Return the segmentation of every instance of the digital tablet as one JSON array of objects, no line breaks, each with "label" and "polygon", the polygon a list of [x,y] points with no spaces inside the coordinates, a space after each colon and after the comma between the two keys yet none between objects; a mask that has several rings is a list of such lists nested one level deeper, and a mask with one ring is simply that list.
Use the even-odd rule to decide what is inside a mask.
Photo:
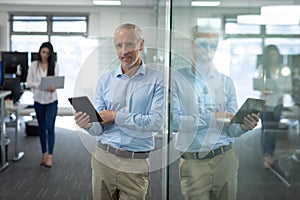
[{"label": "digital tablet", "polygon": [[243,124],[244,118],[246,116],[253,113],[257,113],[256,114],[262,111],[263,111],[265,104],[265,100],[252,98],[247,98],[246,100],[238,111],[231,120],[231,123]]},{"label": "digital tablet", "polygon": [[90,122],[102,122],[102,120],[99,114],[87,96],[81,96],[79,97],[74,97],[68,98],[69,101],[77,113],[78,112],[83,112],[90,116]]},{"label": "digital tablet", "polygon": [[265,80],[261,78],[253,78],[253,90],[260,91],[267,91],[265,90],[272,91],[276,91],[276,85],[279,84],[275,82],[277,81],[273,79],[265,79]]},{"label": "digital tablet", "polygon": [[65,77],[63,76],[46,76],[41,78],[41,82],[39,86],[39,89],[48,90],[49,87],[52,86],[56,89],[63,88],[64,88],[64,81]]}]

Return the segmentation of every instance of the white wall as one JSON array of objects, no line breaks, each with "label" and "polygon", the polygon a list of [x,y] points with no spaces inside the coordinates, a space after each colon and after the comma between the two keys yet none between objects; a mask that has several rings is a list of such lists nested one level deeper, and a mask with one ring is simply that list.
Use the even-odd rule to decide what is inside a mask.
[{"label": "white wall", "polygon": [[[9,50],[9,25],[8,21],[9,13],[15,12],[38,13],[36,12],[47,13],[89,13],[88,37],[99,39],[99,43],[103,39],[112,38],[115,28],[120,24],[126,22],[132,22],[137,24],[142,28],[157,27],[156,22],[161,21],[164,16],[156,16],[157,12],[156,9],[149,7],[134,7],[130,8],[118,7],[107,7],[75,6],[72,7],[68,6],[15,6],[1,5],[0,10],[0,51],[5,51]],[[173,8],[172,13],[173,27],[180,35],[191,36],[191,28],[195,26],[197,22],[197,18],[204,17],[222,17],[225,13],[226,15],[240,13],[258,13],[260,9],[256,8],[196,8],[185,8],[182,7],[178,8]],[[158,41],[162,41],[164,40],[153,39],[154,34],[149,37],[147,41],[150,43],[154,43],[151,39]]]},{"label": "white wall", "polygon": [[8,16],[5,12],[1,12],[0,10],[0,51],[3,51],[8,49],[8,36],[9,32],[8,27]]},{"label": "white wall", "polygon": [[118,25],[124,22],[132,22],[137,24],[141,27],[155,27],[156,20],[155,15],[156,13],[154,9],[149,7],[141,8],[133,8],[103,7],[75,7],[58,6],[60,7],[52,6],[11,6],[1,5],[0,10],[0,51],[8,50],[9,46],[9,42],[8,35],[9,35],[8,22],[9,12],[30,12],[34,13],[41,12],[72,13],[89,13],[89,19],[90,21],[88,31],[90,37],[99,38],[111,37],[114,30]]},{"label": "white wall", "polygon": [[[73,6],[74,7],[66,6],[13,6],[1,5],[0,10],[0,50],[8,50],[9,46],[8,39],[9,30],[8,27],[8,20],[9,12],[30,12],[34,13],[38,12],[79,13],[90,13],[89,34],[90,37],[111,37],[114,30],[118,25],[124,22],[132,22],[137,24],[141,27],[156,27],[156,9],[149,7],[138,8],[136,7],[129,8],[113,7],[103,7]],[[199,17],[220,17],[224,14],[245,13],[258,13],[260,9],[256,8],[181,8],[175,8],[173,11],[173,23],[176,24],[175,29],[185,34],[190,34],[191,28],[196,24],[195,20]]]}]

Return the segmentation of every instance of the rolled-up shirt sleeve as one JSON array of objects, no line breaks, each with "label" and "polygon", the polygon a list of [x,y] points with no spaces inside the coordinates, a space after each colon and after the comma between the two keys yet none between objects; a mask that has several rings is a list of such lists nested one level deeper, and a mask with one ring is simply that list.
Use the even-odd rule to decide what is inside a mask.
[{"label": "rolled-up shirt sleeve", "polygon": [[86,128],[85,130],[90,134],[94,136],[97,136],[102,134],[103,130],[103,129],[100,123],[96,123],[94,122],[90,128]]}]

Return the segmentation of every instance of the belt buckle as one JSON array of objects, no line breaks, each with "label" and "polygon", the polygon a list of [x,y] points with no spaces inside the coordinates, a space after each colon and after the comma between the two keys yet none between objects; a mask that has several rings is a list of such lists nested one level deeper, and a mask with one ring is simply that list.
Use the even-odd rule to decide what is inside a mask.
[{"label": "belt buckle", "polygon": [[210,156],[215,157],[215,155],[216,155],[214,150],[211,150],[211,154],[213,154]]},{"label": "belt buckle", "polygon": [[119,150],[120,149],[116,148],[114,154],[117,155],[119,154]]},{"label": "belt buckle", "polygon": [[198,159],[199,157],[199,153],[197,152],[198,153],[193,153],[194,159]]},{"label": "belt buckle", "polygon": [[105,150],[107,154],[109,152],[110,146],[108,144],[106,147],[106,150]]},{"label": "belt buckle", "polygon": [[224,147],[221,147],[221,154],[224,154],[225,150],[224,152]]}]

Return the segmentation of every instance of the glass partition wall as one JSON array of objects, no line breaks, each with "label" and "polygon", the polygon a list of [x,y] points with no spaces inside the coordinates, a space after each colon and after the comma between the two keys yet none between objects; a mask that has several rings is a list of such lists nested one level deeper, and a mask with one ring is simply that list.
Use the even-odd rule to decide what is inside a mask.
[{"label": "glass partition wall", "polygon": [[[163,136],[168,146],[167,152],[166,185],[167,199],[183,200],[188,199],[217,199],[221,196],[225,199],[289,199],[297,191],[296,187],[300,177],[292,174],[299,168],[297,153],[299,146],[298,130],[299,72],[300,43],[299,24],[295,25],[267,23],[240,23],[237,19],[239,14],[260,14],[260,6],[246,6],[242,8],[232,4],[231,10],[224,6],[216,7],[192,7],[189,1],[173,0],[167,2],[166,6],[170,6],[170,50],[164,58],[169,60],[166,66],[170,68],[168,72],[169,106],[167,114],[167,126],[166,132]],[[261,111],[256,128],[245,132],[240,125],[230,123],[231,113],[235,114],[247,98],[256,98],[266,100],[265,110]],[[267,46],[275,46],[278,50],[278,58],[271,58],[274,53],[267,53]],[[279,62],[272,64],[276,69],[265,67],[266,63],[273,63],[272,59]],[[268,81],[272,82],[270,87]],[[164,27],[169,28],[168,24]]]}]

